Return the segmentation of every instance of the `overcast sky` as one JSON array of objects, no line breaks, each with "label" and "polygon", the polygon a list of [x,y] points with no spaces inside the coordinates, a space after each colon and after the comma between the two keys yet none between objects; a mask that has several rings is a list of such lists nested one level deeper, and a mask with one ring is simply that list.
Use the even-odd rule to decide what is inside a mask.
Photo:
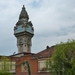
[{"label": "overcast sky", "polygon": [[14,30],[13,30],[15,25],[19,18],[19,15],[21,11],[23,5],[25,5],[25,7],[28,13],[30,19],[29,19],[33,24],[35,30],[34,31],[35,34],[32,40],[32,52],[35,53],[36,53],[45,49],[47,45],[50,46],[54,45],[62,41],[64,42],[68,40],[69,39],[75,39],[75,0],[0,0],[0,55],[10,55],[14,53],[15,52],[17,53],[18,50],[16,44],[16,39],[14,35],[12,34],[14,34]]}]

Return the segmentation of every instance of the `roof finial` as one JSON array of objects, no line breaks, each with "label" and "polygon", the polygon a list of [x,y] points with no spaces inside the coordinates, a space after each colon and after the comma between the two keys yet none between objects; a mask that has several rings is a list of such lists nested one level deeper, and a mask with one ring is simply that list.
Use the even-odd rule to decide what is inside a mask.
[{"label": "roof finial", "polygon": [[26,9],[25,8],[24,4],[22,9]]},{"label": "roof finial", "polygon": [[51,48],[47,45],[46,48],[47,49]]}]

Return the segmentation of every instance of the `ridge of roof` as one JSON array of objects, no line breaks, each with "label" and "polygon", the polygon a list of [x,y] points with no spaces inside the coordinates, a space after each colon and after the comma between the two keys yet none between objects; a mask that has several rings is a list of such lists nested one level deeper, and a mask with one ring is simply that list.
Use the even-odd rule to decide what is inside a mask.
[{"label": "ridge of roof", "polygon": [[34,54],[35,53],[23,52],[21,53],[19,53],[11,55],[9,56],[16,56],[14,55],[25,54],[23,55],[28,54],[26,55],[30,54]]},{"label": "ridge of roof", "polygon": [[38,54],[45,51],[55,47],[54,45],[52,46],[47,49],[47,48],[35,54]]},{"label": "ridge of roof", "polygon": [[34,55],[33,55],[32,59],[33,57],[36,58],[45,58],[51,56],[52,56],[52,54],[54,50],[54,47],[56,46],[52,46],[50,47],[45,49],[39,52]]}]

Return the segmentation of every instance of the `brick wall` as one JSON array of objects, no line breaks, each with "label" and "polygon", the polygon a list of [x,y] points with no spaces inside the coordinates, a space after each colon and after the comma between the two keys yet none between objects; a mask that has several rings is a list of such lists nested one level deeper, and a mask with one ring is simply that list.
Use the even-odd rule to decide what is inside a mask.
[{"label": "brick wall", "polygon": [[[26,60],[29,62],[30,66],[31,73],[35,73],[34,74],[38,72],[38,64],[37,60],[32,60],[31,58],[33,57],[30,55],[28,56],[23,56],[19,58],[16,62],[17,65],[18,65],[25,61]],[[19,66],[16,66],[16,73],[18,73],[22,72],[22,68],[21,65]]]}]

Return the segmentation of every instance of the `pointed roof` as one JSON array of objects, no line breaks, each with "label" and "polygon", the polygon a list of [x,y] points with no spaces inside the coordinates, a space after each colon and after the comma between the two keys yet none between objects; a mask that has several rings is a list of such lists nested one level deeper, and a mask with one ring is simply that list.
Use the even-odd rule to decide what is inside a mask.
[{"label": "pointed roof", "polygon": [[24,5],[23,5],[19,18],[20,19],[24,18],[25,20],[25,18],[29,19],[29,17],[26,10],[25,9]]}]

